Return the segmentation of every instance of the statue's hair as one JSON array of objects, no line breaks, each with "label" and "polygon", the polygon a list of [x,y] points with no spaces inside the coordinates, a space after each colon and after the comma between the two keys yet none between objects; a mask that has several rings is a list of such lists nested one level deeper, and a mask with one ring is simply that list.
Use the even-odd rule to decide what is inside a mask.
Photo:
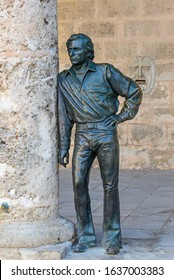
[{"label": "statue's hair", "polygon": [[94,46],[92,41],[91,38],[84,34],[80,33],[76,34],[72,34],[69,39],[68,39],[66,43],[66,44],[68,48],[69,43],[72,41],[76,40],[83,39],[85,43],[85,46],[88,52],[88,58],[91,60],[95,59],[94,58]]}]

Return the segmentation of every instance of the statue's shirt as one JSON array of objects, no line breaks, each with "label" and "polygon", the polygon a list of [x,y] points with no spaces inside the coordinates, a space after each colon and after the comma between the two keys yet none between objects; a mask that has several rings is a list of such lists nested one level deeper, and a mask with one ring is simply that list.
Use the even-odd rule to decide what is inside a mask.
[{"label": "statue's shirt", "polygon": [[139,87],[129,78],[123,75],[120,71],[109,64],[99,64],[89,61],[84,77],[82,81],[78,79],[72,67],[69,70],[65,70],[58,75],[58,94],[59,100],[58,104],[59,114],[59,125],[60,141],[59,145],[63,148],[69,148],[70,134],[73,123],[101,122],[113,115],[117,113],[119,104],[118,97],[119,95],[125,98],[124,106],[121,111],[117,116],[123,121],[133,118],[137,113],[142,97],[142,93]]}]

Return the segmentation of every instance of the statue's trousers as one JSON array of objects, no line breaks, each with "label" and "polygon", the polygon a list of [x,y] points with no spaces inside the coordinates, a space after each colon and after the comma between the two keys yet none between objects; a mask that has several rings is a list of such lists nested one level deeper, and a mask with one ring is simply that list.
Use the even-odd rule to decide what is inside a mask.
[{"label": "statue's trousers", "polygon": [[75,138],[75,145],[73,155],[72,169],[75,206],[77,218],[78,239],[86,242],[95,241],[95,232],[92,218],[90,198],[88,187],[90,171],[93,162],[96,157],[98,158],[103,186],[104,193],[103,218],[103,242],[117,241],[121,248],[120,210],[118,188],[119,166],[119,147],[116,129],[108,128],[103,123],[88,123],[84,124],[77,124]]}]

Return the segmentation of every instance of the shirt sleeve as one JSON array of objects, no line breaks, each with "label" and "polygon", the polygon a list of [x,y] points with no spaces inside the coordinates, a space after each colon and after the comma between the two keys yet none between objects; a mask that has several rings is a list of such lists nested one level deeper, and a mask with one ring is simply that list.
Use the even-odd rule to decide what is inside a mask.
[{"label": "shirt sleeve", "polygon": [[124,104],[120,112],[117,116],[123,122],[127,120],[133,119],[137,113],[139,109],[139,107],[142,101],[142,98],[143,94],[141,88],[131,79],[122,74],[122,73],[111,65],[108,65],[107,70],[107,78],[112,88],[117,95],[117,96],[121,96],[125,98]]},{"label": "shirt sleeve", "polygon": [[59,79],[59,74],[58,76],[58,149],[60,150],[64,149],[69,150],[70,146],[71,138],[71,132],[73,125],[73,124],[69,118],[68,115],[63,97],[63,95],[61,89],[61,85]]}]

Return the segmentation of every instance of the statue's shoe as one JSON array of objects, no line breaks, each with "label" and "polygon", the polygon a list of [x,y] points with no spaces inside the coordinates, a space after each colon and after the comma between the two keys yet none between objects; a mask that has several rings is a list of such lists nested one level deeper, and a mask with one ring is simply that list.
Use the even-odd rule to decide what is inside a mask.
[{"label": "statue's shoe", "polygon": [[93,241],[89,242],[85,242],[79,241],[77,245],[75,246],[73,251],[75,252],[73,253],[80,253],[85,252],[88,248],[95,247],[96,247],[96,242]]},{"label": "statue's shoe", "polygon": [[121,246],[116,242],[109,242],[111,243],[107,242],[104,246],[107,254],[111,255],[115,255],[119,253],[120,252],[120,248],[122,248],[122,246]]}]

